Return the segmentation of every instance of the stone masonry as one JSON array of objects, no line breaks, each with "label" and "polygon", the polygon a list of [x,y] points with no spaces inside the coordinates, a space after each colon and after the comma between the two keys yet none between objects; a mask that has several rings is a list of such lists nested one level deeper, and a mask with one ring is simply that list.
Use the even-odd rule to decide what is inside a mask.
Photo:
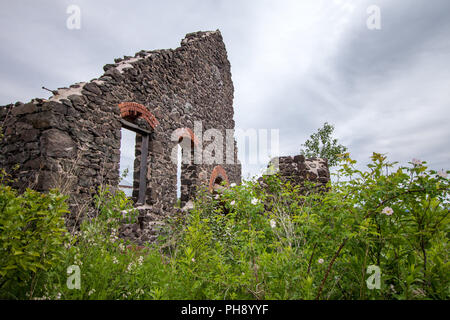
[{"label": "stone masonry", "polygon": [[[325,187],[330,180],[330,176],[327,159],[317,158],[311,158],[307,159],[302,155],[297,155],[295,156],[285,156],[272,159],[268,167],[272,164],[278,162],[278,174],[283,181],[289,181],[293,185],[303,186],[306,180],[313,183],[319,187]],[[263,182],[263,179],[259,180]]]},{"label": "stone masonry", "polygon": [[[133,57],[115,58],[115,63],[104,65],[104,73],[99,78],[55,90],[49,99],[35,99],[27,103],[18,102],[0,108],[0,122],[4,135],[0,143],[0,165],[15,179],[14,186],[21,189],[29,187],[42,191],[57,187],[70,196],[71,213],[67,221],[69,226],[75,225],[81,212],[88,212],[92,204],[92,196],[100,185],[118,187],[121,134],[122,127],[131,126],[137,130],[134,170],[133,199],[141,208],[140,226],[134,226],[132,231],[145,228],[145,223],[171,212],[176,202],[176,164],[171,158],[172,152],[178,143],[184,148],[191,149],[191,155],[181,169],[181,201],[183,205],[194,197],[196,188],[202,185],[208,188],[221,181],[239,183],[241,179],[241,166],[237,159],[236,141],[232,146],[235,159],[234,164],[215,163],[197,164],[193,162],[195,148],[204,148],[208,142],[201,136],[206,130],[214,128],[225,134],[225,129],[234,129],[233,110],[233,86],[228,58],[220,31],[191,33],[185,36],[179,48],[166,50],[140,51]],[[201,132],[194,132],[194,122],[201,122]],[[142,150],[147,150],[146,157],[142,157]],[[141,165],[141,160],[146,158],[146,163]]]}]

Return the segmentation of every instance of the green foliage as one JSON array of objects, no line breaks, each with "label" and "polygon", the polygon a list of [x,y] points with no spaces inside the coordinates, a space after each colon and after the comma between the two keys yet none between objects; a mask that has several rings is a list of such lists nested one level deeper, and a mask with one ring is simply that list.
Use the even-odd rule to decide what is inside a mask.
[{"label": "green foliage", "polygon": [[[123,239],[119,239],[119,224],[136,222],[137,210],[133,208],[131,200],[120,190],[113,190],[109,187],[100,186],[94,196],[95,206],[97,210],[95,216],[90,219],[85,219],[82,223],[79,231],[75,232],[70,245],[67,249],[64,261],[41,277],[34,296],[40,299],[110,299],[139,298],[143,289],[137,286],[138,276],[138,270],[142,271],[143,258],[139,258],[132,250],[128,251],[127,245]],[[77,265],[81,271],[81,289],[69,289],[66,284],[67,276],[67,267]],[[131,295],[131,287],[137,287]],[[148,275],[143,274],[146,280]]]},{"label": "green foliage", "polygon": [[310,138],[302,145],[306,148],[299,151],[301,154],[308,158],[316,157],[320,158],[324,158],[328,159],[329,168],[337,165],[339,161],[339,155],[345,153],[348,148],[342,145],[338,144],[337,139],[333,139],[332,136],[334,130],[334,126],[329,124],[325,122],[322,128],[319,128],[317,132],[311,135]]},{"label": "green foliage", "polygon": [[125,218],[128,220],[128,223],[134,222],[137,216],[137,210],[133,208],[133,203],[131,199],[126,196],[124,192],[120,190],[114,190],[113,192],[109,186],[99,186],[97,192],[94,196],[95,205],[96,211],[95,217],[97,218],[96,221],[106,221],[104,220],[114,221],[118,222],[120,219]]},{"label": "green foliage", "polygon": [[0,196],[0,297],[7,298],[14,297],[18,291],[28,290],[33,291],[36,278],[39,272],[46,271],[54,267],[63,259],[64,251],[64,242],[68,240],[68,233],[65,227],[63,215],[67,212],[66,197],[59,194],[56,190],[52,190],[47,195],[28,189],[20,195],[12,188],[4,184],[5,173],[1,173]]},{"label": "green foliage", "polygon": [[[320,191],[312,183],[299,187],[284,182],[276,175],[265,176],[263,185],[253,180],[224,190],[219,194],[210,194],[206,189],[198,192],[193,210],[186,214],[171,217],[158,244],[149,245],[140,250],[118,238],[118,229],[123,213],[135,214],[123,194],[100,188],[97,197],[98,217],[84,222],[66,251],[62,262],[49,268],[36,282],[35,297],[45,299],[334,299],[449,299],[449,217],[448,198],[449,182],[445,173],[428,170],[425,163],[414,162],[407,166],[394,169],[396,163],[389,163],[384,155],[374,153],[366,171],[354,169],[356,162],[344,153],[337,171],[339,179]],[[66,284],[68,266],[75,264],[81,268],[81,289],[69,289]],[[367,283],[371,275],[368,266],[378,266],[381,271],[380,287],[370,289]],[[30,297],[16,295],[22,299]]]}]

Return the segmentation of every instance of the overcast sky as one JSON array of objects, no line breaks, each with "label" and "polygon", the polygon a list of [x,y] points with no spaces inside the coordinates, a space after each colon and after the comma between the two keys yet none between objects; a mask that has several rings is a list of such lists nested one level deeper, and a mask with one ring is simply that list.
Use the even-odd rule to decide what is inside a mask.
[{"label": "overcast sky", "polygon": [[[141,50],[176,48],[187,32],[220,29],[227,48],[235,90],[234,106],[236,126],[243,129],[280,129],[280,154],[297,155],[303,142],[326,121],[336,126],[335,135],[349,150],[354,158],[364,164],[368,162],[371,152],[388,153],[389,159],[405,163],[413,158],[426,160],[433,169],[450,169],[450,17],[450,0],[351,1],[347,0],[240,1],[222,0],[143,1],[80,1],[26,1],[1,1],[0,8],[0,62],[0,105],[22,100],[26,102],[35,97],[48,98],[50,93],[42,90],[42,86],[53,89],[99,77],[103,72],[102,67],[117,57],[132,55]],[[71,31],[66,27],[67,7],[72,4],[78,5],[81,10],[81,29]],[[381,30],[369,30],[366,25],[369,15],[366,11],[370,5],[377,5],[381,11]],[[244,165],[243,176],[255,174],[261,166]]]}]

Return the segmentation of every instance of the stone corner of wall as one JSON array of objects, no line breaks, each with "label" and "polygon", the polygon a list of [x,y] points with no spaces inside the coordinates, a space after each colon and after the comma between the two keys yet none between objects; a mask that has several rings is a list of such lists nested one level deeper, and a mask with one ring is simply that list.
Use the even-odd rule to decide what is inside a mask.
[{"label": "stone corner of wall", "polygon": [[181,46],[184,46],[195,41],[196,41],[213,36],[218,36],[221,41],[222,41],[222,37],[221,33],[219,29],[218,29],[214,31],[199,31],[186,34],[184,38],[181,41]]}]

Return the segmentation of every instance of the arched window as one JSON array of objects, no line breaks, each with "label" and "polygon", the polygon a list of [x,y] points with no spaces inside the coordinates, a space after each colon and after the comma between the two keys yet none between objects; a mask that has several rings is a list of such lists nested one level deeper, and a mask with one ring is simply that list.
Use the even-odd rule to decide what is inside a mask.
[{"label": "arched window", "polygon": [[177,146],[176,150],[177,154],[176,158],[177,164],[177,186],[176,184],[177,197],[180,201],[181,208],[194,196],[197,174],[197,167],[194,162],[194,155],[195,149],[199,144],[198,140],[190,128],[180,128],[175,130],[172,136],[172,140],[176,142]]},{"label": "arched window", "polygon": [[229,180],[225,170],[222,166],[218,165],[213,169],[213,170],[210,177],[209,186],[209,190],[211,193],[221,188],[222,184],[225,180],[225,185],[228,186],[229,184]]},{"label": "arched window", "polygon": [[128,197],[132,197],[133,189],[134,164],[135,160],[136,138],[136,132],[127,129],[122,127],[121,131],[121,135],[119,171],[121,180],[119,187]]},{"label": "arched window", "polygon": [[[136,197],[136,204],[145,204],[145,196],[147,188],[147,164],[149,140],[152,131],[159,123],[150,111],[143,105],[133,102],[125,102],[118,105],[121,114],[122,136],[130,135],[125,131],[128,130],[135,133],[135,146],[123,146],[124,140],[121,141],[121,150],[127,148],[134,148],[135,152],[135,156],[133,168],[132,194]],[[118,186],[128,194],[130,181],[126,181],[126,183]],[[145,128],[136,124],[138,118],[144,119],[148,126]],[[120,166],[122,163],[122,151],[121,154],[121,159]]]}]

